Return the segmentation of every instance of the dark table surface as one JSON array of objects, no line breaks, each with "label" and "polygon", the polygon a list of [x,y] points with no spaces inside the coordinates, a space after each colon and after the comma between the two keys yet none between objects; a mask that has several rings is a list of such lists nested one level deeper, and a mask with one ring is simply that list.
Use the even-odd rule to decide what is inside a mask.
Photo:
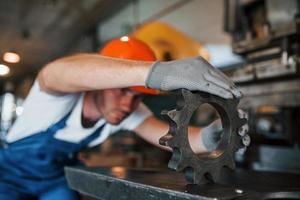
[{"label": "dark table surface", "polygon": [[194,200],[195,199],[300,199],[300,174],[290,174],[280,173],[262,172],[246,171],[239,169],[233,171],[226,171],[222,174],[222,178],[217,183],[200,186],[187,183],[183,174],[169,170],[145,169],[130,169],[122,167],[100,168],[70,167],[66,167],[65,170],[68,183],[71,188],[81,193],[97,199],[118,199],[143,200],[166,199],[171,199],[175,200],[188,199]]}]

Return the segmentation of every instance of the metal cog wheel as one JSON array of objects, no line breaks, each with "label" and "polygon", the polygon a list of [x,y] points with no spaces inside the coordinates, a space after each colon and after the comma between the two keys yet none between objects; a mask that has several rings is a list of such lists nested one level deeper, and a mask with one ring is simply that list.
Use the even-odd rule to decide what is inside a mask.
[{"label": "metal cog wheel", "polygon": [[[216,182],[220,175],[222,168],[226,166],[231,169],[235,169],[234,154],[238,149],[243,149],[250,144],[250,137],[246,134],[248,130],[247,119],[247,115],[237,108],[239,101],[238,99],[232,99],[226,100],[214,95],[198,92],[193,93],[182,88],[180,92],[183,98],[184,104],[176,109],[168,111],[162,111],[163,117],[167,119],[170,125],[168,133],[159,140],[159,144],[171,147],[173,150],[172,156],[168,164],[168,167],[177,171],[184,171],[188,181],[195,184],[204,184],[210,182]],[[188,126],[191,118],[195,110],[204,103],[207,103],[213,106],[217,111],[222,121],[223,133],[218,146],[213,152],[198,155],[192,151],[191,147],[188,140]]]}]

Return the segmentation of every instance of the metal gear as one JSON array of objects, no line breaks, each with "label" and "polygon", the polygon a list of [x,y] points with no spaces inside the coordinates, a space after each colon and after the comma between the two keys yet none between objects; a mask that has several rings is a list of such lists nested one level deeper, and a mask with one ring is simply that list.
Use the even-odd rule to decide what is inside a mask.
[{"label": "metal gear", "polygon": [[[235,169],[234,154],[238,149],[244,149],[250,141],[249,137],[246,133],[248,130],[246,114],[238,110],[237,108],[239,101],[238,99],[223,99],[217,96],[201,92],[193,92],[183,89],[180,91],[184,104],[176,109],[168,111],[162,111],[163,117],[167,119],[170,125],[168,133],[158,141],[162,145],[171,147],[173,150],[172,156],[168,164],[168,167],[177,171],[184,171],[188,181],[197,184],[204,184],[210,182],[216,182],[221,173],[222,168],[226,166],[231,169]],[[207,103],[213,106],[218,112],[222,122],[223,133],[218,146],[214,151],[203,154],[195,154],[192,150],[188,140],[188,125],[193,114],[200,105],[206,103]],[[246,142],[242,140],[247,140]]]}]

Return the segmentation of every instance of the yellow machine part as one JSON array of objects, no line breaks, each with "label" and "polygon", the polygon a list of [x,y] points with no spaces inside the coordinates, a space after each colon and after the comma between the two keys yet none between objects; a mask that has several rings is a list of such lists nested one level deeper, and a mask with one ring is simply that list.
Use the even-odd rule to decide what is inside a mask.
[{"label": "yellow machine part", "polygon": [[162,61],[166,61],[179,59],[183,59],[189,57],[201,56],[207,60],[208,60],[209,56],[203,45],[198,42],[192,38],[181,32],[177,30],[173,27],[165,23],[157,21],[152,21],[154,22],[149,22],[144,24],[131,34],[133,36],[143,41],[149,45],[155,53],[158,60]]}]

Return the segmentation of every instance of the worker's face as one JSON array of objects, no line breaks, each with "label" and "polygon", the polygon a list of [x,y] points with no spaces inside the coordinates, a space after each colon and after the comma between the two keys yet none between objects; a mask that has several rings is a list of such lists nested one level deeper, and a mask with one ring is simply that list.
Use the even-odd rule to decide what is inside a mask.
[{"label": "worker's face", "polygon": [[122,88],[124,89],[110,89],[98,91],[95,95],[94,98],[95,103],[98,110],[108,123],[116,125],[118,124],[123,120],[131,113],[136,109],[142,98],[143,94],[138,92],[133,91],[127,88]]}]

